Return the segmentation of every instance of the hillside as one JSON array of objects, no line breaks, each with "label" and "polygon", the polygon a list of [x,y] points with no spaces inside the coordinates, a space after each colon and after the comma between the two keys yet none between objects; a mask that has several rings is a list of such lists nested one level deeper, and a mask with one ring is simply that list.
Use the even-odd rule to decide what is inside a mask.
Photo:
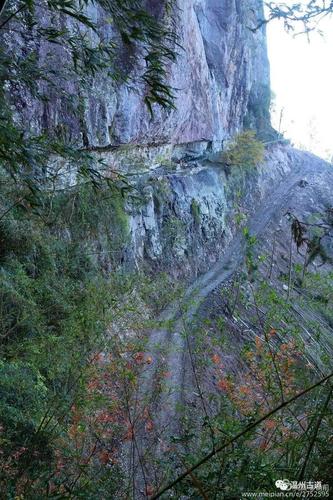
[{"label": "hillside", "polygon": [[172,498],[239,499],[250,493],[267,495],[306,481],[327,498],[331,478],[333,308],[333,166],[307,152],[296,150],[271,127],[269,67],[264,24],[254,30],[264,13],[262,0],[223,0],[72,2],[50,1],[1,5],[0,166],[1,170],[0,223],[1,347],[0,356],[0,497],[7,500],[57,498],[107,499]]}]

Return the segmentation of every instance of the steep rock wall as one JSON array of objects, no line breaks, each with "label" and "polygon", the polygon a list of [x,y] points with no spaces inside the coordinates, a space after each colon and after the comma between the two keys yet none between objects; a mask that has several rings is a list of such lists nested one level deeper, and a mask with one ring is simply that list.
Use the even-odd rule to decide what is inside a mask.
[{"label": "steep rock wall", "polygon": [[[263,127],[268,125],[269,79],[269,67],[266,50],[265,29],[253,33],[247,27],[255,25],[262,12],[262,2],[254,0],[185,0],[180,2],[177,14],[177,28],[183,50],[179,50],[178,61],[170,66],[170,85],[176,89],[176,110],[167,113],[155,108],[155,116],[152,121],[140,95],[123,87],[116,93],[115,108],[108,106],[109,99],[100,101],[100,110],[104,108],[106,112],[86,121],[91,143],[105,145],[111,143],[166,143],[179,144],[207,140],[219,143],[242,125],[250,103],[253,108],[261,106],[264,119],[258,126]],[[87,116],[93,110],[97,111],[94,95],[88,98]],[[98,126],[104,127],[103,140],[96,139],[100,133]]]},{"label": "steep rock wall", "polygon": [[[60,97],[50,94],[46,102],[33,99],[19,89],[14,95],[19,116],[35,130],[67,130],[70,140],[96,151],[111,169],[131,173],[134,195],[127,200],[121,218],[122,227],[128,226],[111,260],[107,243],[114,240],[115,225],[110,223],[109,231],[103,226],[95,243],[97,252],[106,268],[111,269],[121,266],[132,269],[144,267],[167,270],[178,276],[193,276],[205,270],[222,255],[237,229],[237,218],[244,212],[252,213],[260,200],[300,161],[296,154],[278,147],[268,153],[266,162],[257,168],[247,170],[238,167],[228,174],[221,164],[212,160],[211,151],[222,147],[223,142],[244,126],[256,128],[263,135],[271,133],[269,118],[269,68],[264,27],[256,31],[250,30],[262,16],[262,0],[184,0],[178,3],[176,23],[182,49],[176,62],[168,68],[169,84],[177,90],[174,110],[167,111],[156,108],[153,120],[144,103],[145,89],[140,85],[133,89],[125,85],[117,86],[107,75],[99,74],[86,88],[78,88],[76,80],[65,82],[67,91],[80,98],[81,107],[74,113]],[[54,64],[63,64],[61,50],[48,47],[37,44],[40,60]],[[112,30],[105,20],[105,12],[94,6],[89,6],[89,13],[106,36],[112,36]],[[15,42],[23,51],[25,41]],[[140,71],[140,61],[132,73]],[[192,159],[200,154],[202,159]]]},{"label": "steep rock wall", "polygon": [[[255,126],[261,131],[269,131],[269,68],[264,27],[254,32],[250,30],[262,16],[262,0],[179,0],[175,12],[176,29],[181,46],[177,61],[168,66],[168,82],[176,94],[176,109],[167,111],[155,106],[153,120],[144,102],[146,89],[143,84],[127,85],[116,85],[112,79],[104,74],[99,74],[84,88],[80,88],[74,80],[61,83],[66,91],[79,101],[73,111],[68,103],[48,87],[40,88],[49,96],[47,101],[37,101],[20,89],[13,89],[15,104],[24,122],[29,124],[35,130],[65,130],[69,139],[90,148],[106,147],[119,144],[167,144],[176,145],[195,142],[211,142],[218,148],[224,140],[242,126],[245,118],[247,126]],[[21,41],[10,31],[3,37],[12,50],[21,50],[24,58],[26,54],[26,48],[35,45],[41,64],[49,64],[54,68],[67,64],[66,55],[56,46],[36,42],[29,34],[29,30]],[[100,7],[90,6],[88,10],[90,16],[97,24],[104,38],[117,37],[111,25],[106,22],[106,14]],[[143,68],[143,62],[139,60],[130,73],[134,80]],[[126,63],[129,53],[120,49],[118,56],[120,65]],[[148,2],[148,8],[156,7],[155,2]],[[43,19],[45,26],[51,20]]]},{"label": "steep rock wall", "polygon": [[[177,277],[186,277],[190,278],[207,270],[223,255],[235,234],[240,231],[248,216],[252,216],[261,205],[272,197],[278,187],[286,185],[295,178],[296,183],[318,166],[327,166],[325,162],[308,153],[295,150],[287,146],[277,144],[267,149],[264,162],[255,168],[235,167],[228,170],[212,156],[211,160],[204,158],[188,162],[182,161],[166,167],[161,166],[152,171],[142,172],[133,178],[133,189],[125,205],[127,221],[127,232],[126,239],[113,262],[106,260],[103,265],[111,268],[118,265],[128,269],[141,269],[146,267],[150,270],[165,270]],[[99,244],[103,254],[107,255],[107,249],[103,247],[105,235],[101,234]],[[112,242],[112,228],[110,227],[110,238]]]}]

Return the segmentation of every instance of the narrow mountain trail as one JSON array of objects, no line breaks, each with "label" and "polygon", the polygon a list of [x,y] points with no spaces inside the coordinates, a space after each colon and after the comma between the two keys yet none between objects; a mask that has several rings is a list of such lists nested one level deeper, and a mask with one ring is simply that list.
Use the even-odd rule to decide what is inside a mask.
[{"label": "narrow mountain trail", "polygon": [[[234,237],[221,259],[207,272],[194,281],[184,294],[182,299],[170,304],[158,319],[163,327],[152,330],[147,344],[146,353],[153,360],[142,373],[138,392],[137,403],[133,413],[133,419],[139,422],[139,415],[148,410],[154,424],[154,439],[138,424],[137,428],[139,464],[135,462],[141,476],[144,471],[149,476],[149,465],[143,465],[147,453],[155,457],[160,455],[164,447],[169,445],[170,436],[175,436],[179,431],[179,408],[186,403],[186,393],[190,390],[197,390],[192,371],[189,339],[185,333],[186,327],[194,318],[199,307],[208,296],[231,278],[243,265],[246,249],[246,240],[241,230]],[[300,165],[280,182],[278,186],[272,186],[271,191],[247,222],[250,235],[258,240],[265,237],[265,231],[271,224],[278,225],[280,220],[290,207],[294,194],[305,186],[314,183],[318,174],[327,172],[327,163],[317,160],[314,168],[313,157],[304,155],[304,163]],[[161,375],[166,376],[164,387],[160,385]],[[142,484],[142,478],[137,481]]]},{"label": "narrow mountain trail", "polygon": [[[214,290],[229,279],[241,267],[245,254],[245,239],[242,233],[238,233],[234,238],[221,259],[212,269],[197,279],[187,290],[182,301],[170,305],[161,315],[159,319],[162,322],[172,322],[172,327],[157,329],[151,333],[146,352],[153,357],[153,363],[144,371],[141,389],[143,394],[153,393],[154,377],[158,367],[160,349],[165,350],[168,346],[172,347],[166,361],[166,370],[171,373],[170,384],[174,389],[170,397],[165,420],[169,419],[174,412],[176,404],[180,397],[179,390],[182,380],[182,373],[184,369],[182,365],[182,352],[186,349],[185,342],[182,332],[184,323],[193,317],[201,302]],[[305,168],[294,173],[272,192],[268,199],[258,208],[255,214],[248,222],[248,227],[251,235],[258,238],[273,219],[277,220],[288,209],[288,201],[293,190],[297,188],[300,181],[305,180],[311,183],[311,176],[310,169]]]}]

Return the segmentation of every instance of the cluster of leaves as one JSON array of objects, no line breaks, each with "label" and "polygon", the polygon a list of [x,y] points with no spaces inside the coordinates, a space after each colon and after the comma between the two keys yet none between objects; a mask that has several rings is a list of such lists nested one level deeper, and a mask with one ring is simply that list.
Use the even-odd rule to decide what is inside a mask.
[{"label": "cluster of leaves", "polygon": [[[159,7],[158,12],[148,8],[143,0],[98,0],[95,5],[87,0],[81,2],[56,0],[49,0],[45,2],[24,1],[14,4],[8,2],[3,6],[2,16],[3,20],[0,26],[2,32],[13,25],[23,39],[27,37],[36,46],[29,54],[30,62],[35,59],[34,71],[38,73],[39,78],[48,81],[55,77],[58,84],[62,79],[75,76],[80,78],[80,85],[87,81],[87,77],[94,76],[101,70],[106,70],[108,77],[125,80],[130,77],[128,63],[132,66],[142,55],[147,65],[140,78],[147,84],[147,101],[151,104],[155,102],[165,107],[173,106],[173,95],[165,80],[166,74],[165,63],[176,60],[175,48],[179,45],[174,23],[175,7],[173,0],[166,0]],[[51,64],[54,54],[54,45],[60,46],[62,55],[61,66],[55,69],[50,65],[45,65],[36,59],[36,47],[44,44]],[[120,49],[119,37],[127,47],[138,52],[126,62],[127,66],[122,74],[115,63]],[[103,24],[91,16],[89,9],[93,6],[96,10],[100,9],[104,19]],[[43,23],[39,22],[42,16]]]},{"label": "cluster of leaves", "polygon": [[[173,91],[167,83],[167,72],[166,67],[167,63],[175,61],[177,53],[175,49],[180,48],[178,41],[174,19],[171,14],[175,9],[175,2],[172,0],[166,0],[162,9],[159,5],[159,12],[148,12],[145,8],[145,2],[138,0],[126,0],[128,1],[117,0],[113,2],[106,1],[104,5],[102,0],[102,4],[105,9],[110,8],[116,25],[125,44],[128,45],[139,42],[144,51],[143,57],[146,65],[146,67],[142,75],[142,80],[147,86],[147,91],[144,99],[152,116],[153,114],[153,104],[158,104],[165,108],[174,108],[174,96]],[[164,6],[165,13],[168,17],[161,15]],[[161,22],[157,19],[162,16]]]},{"label": "cluster of leaves", "polygon": [[283,21],[285,29],[292,32],[300,26],[301,26],[301,33],[308,33],[314,30],[318,30],[318,23],[327,16],[333,13],[333,2],[330,0],[312,0],[305,2],[290,3],[280,2],[265,2],[268,14],[267,18],[260,21],[258,25],[254,30],[255,31],[272,20],[277,19]]},{"label": "cluster of leaves", "polygon": [[255,131],[251,130],[246,130],[236,135],[235,139],[222,154],[221,161],[228,166],[242,166],[249,167],[254,166],[263,160],[264,150],[264,145],[261,141],[257,140]]},{"label": "cluster of leaves", "polygon": [[[52,197],[53,214],[46,207],[50,209],[51,193],[44,194],[44,219],[39,215],[40,205],[37,210],[26,202],[25,194],[3,176],[7,187],[2,189],[1,207],[6,206],[12,197],[12,208],[3,215],[0,222],[1,256],[0,289],[1,329],[0,340],[1,370],[1,390],[0,417],[2,426],[1,443],[1,491],[11,493],[21,488],[22,492],[33,492],[35,481],[43,482],[52,471],[57,441],[66,428],[67,416],[72,403],[84,394],[85,366],[89,354],[103,339],[111,297],[109,286],[99,267],[77,236],[68,223],[71,213],[77,224],[81,203],[73,203],[74,193],[66,198],[63,194]],[[80,228],[87,234],[89,227]]]},{"label": "cluster of leaves", "polygon": [[[91,398],[92,353],[101,350],[117,289],[103,273],[103,269],[120,261],[121,248],[129,232],[122,193],[128,187],[123,179],[110,180],[108,189],[102,189],[105,165],[94,156],[81,149],[68,124],[59,121],[53,129],[27,126],[24,115],[28,103],[34,102],[37,110],[52,100],[61,100],[66,115],[83,114],[81,92],[86,92],[99,71],[115,81],[127,81],[131,67],[116,71],[117,32],[129,51],[136,48],[132,63],[145,53],[146,66],[140,77],[147,87],[146,104],[157,103],[165,107],[172,106],[172,92],[165,83],[164,63],[176,58],[169,45],[176,42],[172,30],[165,27],[163,11],[158,18],[147,11],[143,1],[113,1],[96,3],[109,18],[110,35],[103,38],[103,30],[89,15],[89,2],[52,0],[45,2],[25,1],[0,3],[0,34],[2,41],[0,52],[0,166],[1,170],[0,235],[1,246],[0,309],[1,402],[0,407],[0,490],[9,497],[38,498],[51,494],[70,495],[75,491],[83,492],[85,498],[95,495],[93,476],[86,473],[82,482],[82,470],[108,463],[105,450],[99,445],[88,448],[93,436],[89,433],[84,444],[77,437],[82,435],[80,412],[84,406],[91,430],[101,439],[97,397]],[[107,468],[101,476],[108,496],[116,486],[115,471]],[[96,240],[100,230],[105,235],[106,247],[97,251]],[[77,174],[83,177],[84,183],[78,187],[67,187],[77,181]],[[89,145],[82,130],[83,146]],[[67,474],[63,464],[73,465]],[[44,49],[45,57],[40,57],[40,46]],[[167,1],[163,6],[169,10],[171,4]],[[100,188],[98,194],[91,186]]]}]

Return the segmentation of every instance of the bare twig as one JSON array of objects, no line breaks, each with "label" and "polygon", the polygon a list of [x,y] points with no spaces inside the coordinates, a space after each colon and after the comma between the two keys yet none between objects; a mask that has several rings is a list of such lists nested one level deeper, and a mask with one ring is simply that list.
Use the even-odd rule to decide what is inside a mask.
[{"label": "bare twig", "polygon": [[7,2],[7,0],[0,0],[0,17],[3,12],[6,6]]},{"label": "bare twig", "polygon": [[21,197],[14,203],[1,214],[0,219],[1,220],[16,206],[21,203],[24,199],[24,197]]},{"label": "bare twig", "polygon": [[278,368],[275,361],[275,355],[271,347],[269,338],[267,334],[265,326],[259,313],[259,307],[258,307],[255,295],[252,284],[250,284],[250,286],[252,293],[254,303],[258,320],[268,348],[270,353],[270,355],[278,383],[280,390],[281,396],[281,400],[283,403],[284,399],[284,392],[283,385]]},{"label": "bare twig", "polygon": [[184,331],[186,339],[192,370],[194,376],[195,382],[198,392],[202,406],[210,432],[212,444],[213,450],[215,446],[215,444],[214,431],[211,425],[206,405],[200,384],[198,378],[193,354],[189,339],[187,330],[185,325]]},{"label": "bare twig", "polygon": [[274,260],[275,251],[276,243],[276,233],[274,233],[274,235],[272,251],[270,265],[268,277],[268,279],[271,279],[272,272]]},{"label": "bare twig", "polygon": [[[22,11],[26,9],[28,4],[27,3],[22,5],[18,8],[18,9],[8,16],[8,18],[3,21],[0,25],[0,29],[3,29],[7,23],[15,17]],[[0,12],[0,16],[2,14],[3,10]]]},{"label": "bare twig", "polygon": [[[192,472],[189,474],[195,487],[196,487],[199,492],[204,499],[205,500],[209,500],[208,497],[203,488],[203,486],[196,476]],[[177,455],[180,460],[183,464],[184,465],[186,465],[184,461],[181,456],[177,453]]]}]

